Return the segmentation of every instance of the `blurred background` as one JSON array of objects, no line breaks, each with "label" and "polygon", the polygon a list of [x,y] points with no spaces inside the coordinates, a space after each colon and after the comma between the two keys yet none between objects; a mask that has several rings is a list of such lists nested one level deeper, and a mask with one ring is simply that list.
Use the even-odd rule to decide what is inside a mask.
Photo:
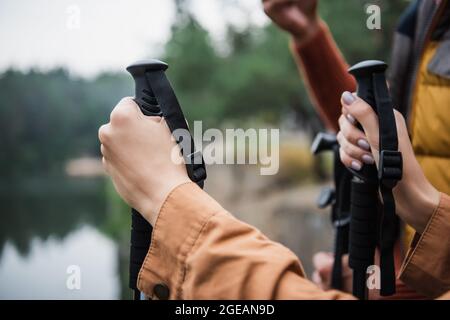
[{"label": "blurred background", "polygon": [[[99,158],[98,126],[108,121],[110,112],[121,97],[133,95],[133,80],[124,70],[129,63],[142,58],[158,58],[169,63],[168,74],[189,121],[203,120],[203,128],[281,128],[280,171],[276,176],[260,176],[258,166],[209,166],[206,190],[239,218],[256,226],[273,239],[289,247],[301,258],[309,275],[312,271],[311,255],[320,250],[331,250],[333,237],[328,212],[316,208],[315,201],[321,187],[330,183],[330,157],[313,158],[309,150],[312,139],[323,128],[312,106],[288,49],[288,37],[273,26],[265,16],[259,0],[135,0],[97,1],[0,0],[0,299],[129,299],[132,295],[127,287],[130,219],[129,209],[118,197],[108,179],[104,176]],[[372,58],[388,60],[392,33],[397,17],[409,2],[404,0],[374,1],[350,0],[342,1],[320,0],[320,14],[325,19],[349,63]],[[379,4],[382,10],[382,30],[367,30],[365,9],[368,4]],[[70,290],[66,288],[67,269],[72,264],[81,268],[81,290]]]}]

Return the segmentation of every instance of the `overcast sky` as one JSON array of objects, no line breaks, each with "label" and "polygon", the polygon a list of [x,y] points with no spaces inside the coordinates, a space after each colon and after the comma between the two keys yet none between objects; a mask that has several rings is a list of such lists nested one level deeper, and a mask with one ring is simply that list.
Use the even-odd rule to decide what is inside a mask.
[{"label": "overcast sky", "polygon": [[[121,70],[131,61],[157,55],[170,35],[170,27],[174,20],[175,10],[172,0],[4,0],[0,0],[0,72],[10,67],[26,70],[32,66],[44,70],[58,66],[67,66],[73,73],[90,76],[105,70]],[[249,20],[256,24],[266,24],[267,20],[262,11],[260,0],[192,0],[192,9],[203,26],[210,30],[217,42],[223,35],[225,21],[230,21],[237,25],[243,25]],[[232,4],[238,2],[247,9],[249,16],[243,14]]]}]

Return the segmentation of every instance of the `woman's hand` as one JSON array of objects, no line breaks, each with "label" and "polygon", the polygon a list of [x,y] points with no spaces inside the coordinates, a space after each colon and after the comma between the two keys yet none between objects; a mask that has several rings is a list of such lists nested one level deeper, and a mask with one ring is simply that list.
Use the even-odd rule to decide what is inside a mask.
[{"label": "woman's hand", "polygon": [[316,34],[320,27],[320,20],[317,11],[318,0],[263,0],[264,11],[280,28],[290,33],[293,37],[295,42],[300,45],[302,44]]},{"label": "woman's hand", "polygon": [[[317,252],[313,257],[313,261],[314,271],[312,276],[312,280],[323,290],[327,291],[332,289],[331,284],[332,271],[334,262],[334,257],[332,253],[326,252]],[[352,277],[353,273],[348,264],[348,254],[344,254],[342,258],[342,287],[340,290],[344,292],[351,293],[352,291]]]},{"label": "woman's hand", "polygon": [[110,122],[99,128],[99,139],[101,143],[101,152],[103,156],[103,165],[106,171],[111,177],[117,192],[128,204],[139,211],[147,221],[154,225],[161,206],[167,196],[176,186],[189,181],[183,161],[179,153],[179,148],[176,144],[164,120],[159,117],[148,117],[143,115],[136,103],[130,98],[123,98],[111,113]]},{"label": "woman's hand", "polygon": [[[403,160],[403,178],[393,190],[396,204],[397,213],[403,220],[414,228],[417,232],[422,233],[435,209],[439,205],[440,194],[425,177],[422,170],[415,157],[403,116],[398,112],[394,110],[399,143],[399,150],[402,154]],[[342,114],[339,120],[340,131],[337,136],[340,147],[340,153],[341,161],[347,166],[359,171],[364,164],[371,164],[375,162],[378,167],[379,153],[379,129],[377,116],[370,106],[357,96],[346,91],[342,96]],[[364,132],[355,127],[358,121],[363,128]]]}]

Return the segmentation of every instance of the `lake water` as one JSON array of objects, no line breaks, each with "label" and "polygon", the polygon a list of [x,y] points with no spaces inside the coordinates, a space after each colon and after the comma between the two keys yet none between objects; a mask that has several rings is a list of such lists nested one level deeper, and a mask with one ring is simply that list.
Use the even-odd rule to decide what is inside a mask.
[{"label": "lake water", "polygon": [[[129,209],[116,199],[110,200],[109,192],[110,187],[105,179],[80,179],[55,178],[51,179],[33,179],[0,188],[0,205],[2,221],[0,228],[0,299],[112,299],[129,298],[130,293],[127,287],[127,267],[129,220]],[[79,276],[79,286],[73,286],[70,281],[74,268]]]},{"label": "lake water", "polygon": [[[9,242],[5,244],[0,259],[0,281],[2,288],[0,292],[0,299],[117,299],[120,295],[120,282],[117,272],[117,248],[116,244],[92,227],[86,225],[70,233],[62,240],[51,237],[43,241],[36,237],[31,240],[29,252],[24,256]],[[79,266],[81,278],[79,289],[75,288],[69,289],[67,285],[67,281],[70,274],[70,266]]]}]

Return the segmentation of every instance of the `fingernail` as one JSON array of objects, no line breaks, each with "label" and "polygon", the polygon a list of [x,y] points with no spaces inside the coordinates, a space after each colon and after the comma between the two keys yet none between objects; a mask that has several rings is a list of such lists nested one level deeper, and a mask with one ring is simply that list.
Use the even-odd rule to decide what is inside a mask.
[{"label": "fingernail", "polygon": [[357,142],[358,146],[366,150],[370,150],[370,146],[368,142],[367,141],[363,139],[359,139]]},{"label": "fingernail", "polygon": [[347,113],[346,117],[350,123],[355,124],[356,122],[356,120],[352,115],[348,114]]},{"label": "fingernail", "polygon": [[361,170],[362,166],[359,162],[355,161],[352,161],[351,166],[351,168],[357,171]]},{"label": "fingernail", "polygon": [[350,92],[347,91],[343,93],[342,98],[344,102],[346,105],[350,105],[354,102],[355,102],[356,99],[355,98]]},{"label": "fingernail", "polygon": [[374,158],[370,155],[366,154],[362,156],[362,159],[364,163],[372,165],[370,164],[374,164],[375,161]]}]

